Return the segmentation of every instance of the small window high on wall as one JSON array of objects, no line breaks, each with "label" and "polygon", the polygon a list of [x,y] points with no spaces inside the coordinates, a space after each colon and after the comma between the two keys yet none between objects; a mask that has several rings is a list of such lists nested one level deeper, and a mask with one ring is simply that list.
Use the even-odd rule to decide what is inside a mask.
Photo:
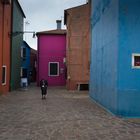
[{"label": "small window high on wall", "polygon": [[132,68],[140,68],[140,54],[132,54]]},{"label": "small window high on wall", "polygon": [[57,62],[49,62],[49,76],[59,76],[59,63]]},{"label": "small window high on wall", "polygon": [[4,66],[6,65],[2,66],[2,85],[6,85],[6,66]]}]

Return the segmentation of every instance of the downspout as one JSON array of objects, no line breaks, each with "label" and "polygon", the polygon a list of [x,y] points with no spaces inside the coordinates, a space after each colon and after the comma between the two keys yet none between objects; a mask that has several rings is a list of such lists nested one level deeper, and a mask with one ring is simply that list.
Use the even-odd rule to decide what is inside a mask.
[{"label": "downspout", "polygon": [[12,79],[11,81],[12,69],[12,43],[13,35],[12,37],[13,27],[13,0],[11,3],[11,26],[10,39],[10,75],[9,73],[10,79],[10,84],[9,88],[10,92],[12,89],[11,85]]}]

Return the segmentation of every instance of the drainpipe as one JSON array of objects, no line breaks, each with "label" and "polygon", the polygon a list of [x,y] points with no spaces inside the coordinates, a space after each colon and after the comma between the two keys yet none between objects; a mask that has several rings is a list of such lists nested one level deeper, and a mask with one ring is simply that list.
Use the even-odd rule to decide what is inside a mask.
[{"label": "drainpipe", "polygon": [[10,74],[9,75],[10,79],[10,83],[9,86],[10,84],[9,88],[10,92],[12,89],[11,84],[12,80],[11,80],[12,66],[12,41],[13,37],[11,33],[13,32],[13,0],[11,3],[11,24],[10,37]]}]

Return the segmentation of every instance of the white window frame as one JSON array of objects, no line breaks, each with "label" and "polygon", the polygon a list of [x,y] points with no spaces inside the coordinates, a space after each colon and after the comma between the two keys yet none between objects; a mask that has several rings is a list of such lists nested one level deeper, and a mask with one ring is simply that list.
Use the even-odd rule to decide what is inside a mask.
[{"label": "white window frame", "polygon": [[140,69],[140,66],[135,66],[135,64],[134,59],[135,61],[134,57],[136,56],[140,56],[140,53],[133,53],[132,56],[132,68]]},{"label": "white window frame", "polygon": [[[5,68],[5,79],[4,80],[5,82],[3,83],[3,79],[2,79],[2,85],[6,85],[6,77],[7,77],[7,66],[5,65],[2,66],[2,72],[3,72],[3,68]],[[3,78],[3,75],[2,75],[2,78]],[[3,74],[3,73],[2,73]]]},{"label": "white window frame", "polygon": [[[21,58],[26,58],[27,56],[26,57],[27,53],[26,47],[21,47]],[[23,56],[24,52],[25,49],[25,56]]]},{"label": "white window frame", "polygon": [[[49,72],[48,75],[50,76],[54,76],[52,77],[57,76],[59,76],[59,62],[49,62],[49,67],[48,65],[49,70],[47,71]],[[51,75],[50,72],[50,64],[55,64],[53,63],[57,64],[57,69],[58,67],[57,71],[57,75]]]}]

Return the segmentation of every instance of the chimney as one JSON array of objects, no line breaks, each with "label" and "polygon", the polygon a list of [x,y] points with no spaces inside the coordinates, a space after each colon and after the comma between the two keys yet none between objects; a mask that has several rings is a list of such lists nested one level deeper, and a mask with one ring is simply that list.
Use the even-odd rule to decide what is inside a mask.
[{"label": "chimney", "polygon": [[61,29],[61,20],[56,20],[57,25],[57,29]]}]

